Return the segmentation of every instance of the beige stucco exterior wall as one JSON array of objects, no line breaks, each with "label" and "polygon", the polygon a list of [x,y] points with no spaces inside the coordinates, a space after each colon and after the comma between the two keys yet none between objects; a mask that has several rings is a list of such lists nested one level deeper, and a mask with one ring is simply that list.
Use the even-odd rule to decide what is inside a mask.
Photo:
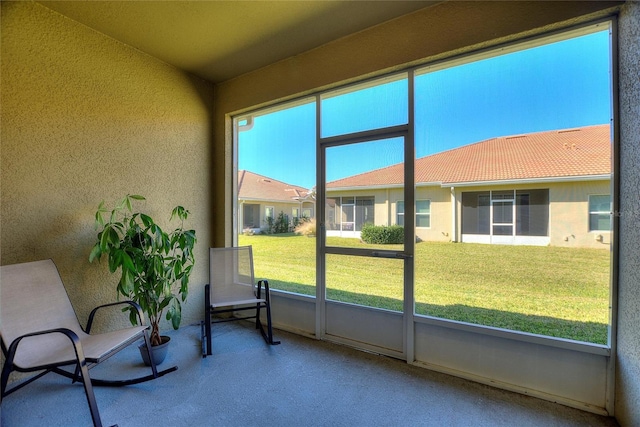
[{"label": "beige stucco exterior wall", "polygon": [[200,320],[202,316],[203,285],[208,281],[208,251],[210,230],[209,199],[210,151],[213,86],[90,29],[33,2],[2,2],[1,31],[1,232],[0,263],[8,264],[52,258],[58,267],[72,302],[82,323],[93,306],[116,300],[116,278],[108,273],[106,262],[89,265],[88,256],[96,235],[93,224],[94,213],[102,199],[111,205],[128,193],[145,195],[145,209],[162,225],[167,225],[172,207],[180,203],[192,212],[187,224],[196,230],[199,240],[196,249],[196,268],[192,276],[191,297],[183,309],[183,324]]},{"label": "beige stucco exterior wall", "polygon": [[[610,181],[593,181],[577,183],[561,183],[549,185],[550,212],[549,217],[550,237],[552,246],[597,248],[609,250],[611,242],[611,233],[602,231],[589,231],[589,195],[611,195]],[[602,236],[602,240],[596,239],[598,236]]]},{"label": "beige stucco exterior wall", "polygon": [[426,228],[416,227],[416,234],[422,241],[438,241],[447,242],[452,240],[452,216],[451,193],[449,188],[435,187],[417,187],[415,195],[415,200],[430,200],[431,217],[430,222],[430,227]]}]

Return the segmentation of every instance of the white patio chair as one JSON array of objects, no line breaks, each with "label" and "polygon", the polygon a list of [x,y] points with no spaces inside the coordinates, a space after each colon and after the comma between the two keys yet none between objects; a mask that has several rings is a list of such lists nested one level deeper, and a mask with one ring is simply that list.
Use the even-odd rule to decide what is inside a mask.
[{"label": "white patio chair", "polygon": [[[256,329],[258,329],[266,342],[271,345],[276,345],[281,343],[274,340],[272,327],[269,284],[267,280],[261,280],[255,283],[252,250],[251,246],[210,249],[210,283],[205,286],[205,319],[202,323],[202,352],[203,358],[212,354],[212,323],[216,323],[256,318]],[[233,313],[245,310],[255,310],[254,314],[240,317],[234,316]],[[267,325],[266,330],[261,321],[260,312],[262,308],[266,308],[266,315]],[[218,314],[231,312],[232,316],[223,318],[213,318]]]}]

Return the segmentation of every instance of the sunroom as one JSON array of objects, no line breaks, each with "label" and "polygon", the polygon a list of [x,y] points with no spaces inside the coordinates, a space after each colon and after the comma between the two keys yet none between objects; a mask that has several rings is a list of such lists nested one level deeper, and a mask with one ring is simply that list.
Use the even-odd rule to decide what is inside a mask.
[{"label": "sunroom", "polygon": [[[639,425],[639,266],[636,247],[640,234],[638,187],[638,68],[640,6],[635,2],[332,2],[40,2],[2,2],[2,81],[1,264],[54,258],[78,316],[86,318],[94,304],[111,301],[114,279],[103,265],[88,264],[87,257],[94,237],[93,214],[101,200],[114,201],[126,194],[143,194],[153,215],[179,203],[190,209],[199,238],[190,296],[183,310],[184,324],[201,321],[208,248],[253,244],[257,272],[271,281],[276,328],[400,359],[407,363],[596,413],[614,416],[621,425]],[[437,195],[427,195],[433,182],[417,178],[415,159],[489,138],[594,125],[610,125],[610,179],[596,179],[577,202],[554,211],[554,194],[578,196],[572,185],[553,193],[552,183],[510,183],[479,188],[440,185]],[[245,225],[261,226],[266,207],[241,209],[237,175],[242,169],[314,192],[315,237],[242,235]],[[405,165],[393,210],[379,211],[375,193],[331,196],[328,182],[400,163]],[[549,245],[489,245],[452,243],[467,236],[464,208],[476,208],[477,232],[493,226],[522,231],[526,193],[530,209],[548,204],[548,215],[528,222],[529,234],[549,239]],[[370,218],[403,222],[406,232],[403,244],[371,246],[331,235],[330,221],[338,206],[351,207],[353,230]],[[494,89],[526,77],[546,82],[539,67],[522,70],[503,66],[504,59],[559,47],[554,56],[541,58],[551,76],[562,69],[562,83],[527,88],[528,109]],[[520,129],[534,110],[550,125],[543,129]],[[578,232],[554,233],[556,220],[570,224],[579,214]],[[572,114],[556,115],[555,105],[562,100],[573,100]],[[279,237],[284,246],[267,251],[259,246]],[[228,41],[239,43],[215,55],[213,45]],[[581,235],[602,249],[581,248],[576,239]],[[324,38],[300,45],[305,34],[323,34]],[[510,115],[488,120],[485,112],[510,111]],[[416,242],[422,229],[440,237]],[[269,131],[271,136],[252,140],[250,132]],[[562,48],[586,40],[587,49]],[[352,21],[347,31],[333,26]],[[250,116],[253,129],[241,128]],[[580,52],[580,61],[567,61]]]}]

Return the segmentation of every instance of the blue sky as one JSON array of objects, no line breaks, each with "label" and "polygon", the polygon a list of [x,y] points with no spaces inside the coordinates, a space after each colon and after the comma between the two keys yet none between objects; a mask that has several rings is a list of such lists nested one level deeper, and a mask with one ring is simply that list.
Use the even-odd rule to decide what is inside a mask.
[{"label": "blue sky", "polygon": [[[417,75],[415,82],[416,156],[420,157],[493,137],[609,123],[611,115],[609,37],[608,30],[441,70]],[[239,167],[278,180],[308,188],[315,186],[315,103],[310,103],[255,117],[253,128],[239,133]],[[327,136],[404,123],[407,119],[407,80],[395,80],[378,87],[324,99],[322,136]],[[393,140],[330,149],[327,153],[327,179],[332,180],[402,161],[401,142]]]}]

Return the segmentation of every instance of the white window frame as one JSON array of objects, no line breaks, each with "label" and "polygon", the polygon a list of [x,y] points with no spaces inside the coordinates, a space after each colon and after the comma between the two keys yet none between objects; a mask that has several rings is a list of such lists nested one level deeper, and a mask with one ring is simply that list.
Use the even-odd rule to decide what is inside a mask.
[{"label": "white window frame", "polygon": [[[431,220],[432,216],[431,209],[431,199],[416,199],[416,219],[415,223],[417,228],[426,229],[431,229]],[[400,224],[399,220],[402,215],[403,219],[405,214],[404,211],[404,200],[400,200],[396,202],[396,225]],[[419,213],[417,207],[419,202],[429,202],[429,213]],[[429,217],[429,227],[418,227],[418,216],[425,217]],[[400,212],[399,207],[400,204],[402,204],[402,212]]]},{"label": "white window frame", "polygon": [[[590,194],[588,197],[588,216],[587,220],[588,226],[588,231],[591,233],[596,233],[611,232],[611,194]],[[591,219],[592,215],[603,215],[606,214],[610,216],[609,229],[591,229]],[[610,209],[606,211],[591,211],[591,203],[592,197],[609,197],[609,203]]]},{"label": "white window frame", "polygon": [[[431,229],[431,221],[432,217],[431,208],[431,200],[429,199],[417,199],[416,202],[416,207],[415,212],[416,218],[415,220],[416,228],[427,229]],[[418,209],[418,203],[420,202],[428,202],[428,213],[420,213]],[[422,227],[418,226],[419,221],[418,220],[419,217],[427,217],[429,221],[429,226],[427,227]]]},{"label": "white window frame", "polygon": [[[270,217],[274,219],[275,221],[275,207],[273,206],[265,206],[265,221]],[[269,211],[271,211],[271,215],[269,215]]]}]

